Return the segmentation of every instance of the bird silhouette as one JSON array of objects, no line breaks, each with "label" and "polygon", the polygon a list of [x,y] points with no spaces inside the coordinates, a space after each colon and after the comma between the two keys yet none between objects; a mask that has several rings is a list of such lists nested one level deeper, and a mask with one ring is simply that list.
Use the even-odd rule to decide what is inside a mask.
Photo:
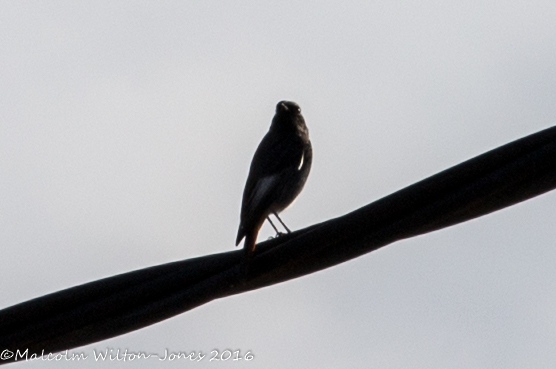
[{"label": "bird silhouette", "polygon": [[310,171],[312,160],[312,148],[307,127],[300,108],[296,103],[288,101],[280,101],[276,107],[276,113],[273,119],[269,130],[260,143],[253,157],[243,194],[239,227],[236,242],[236,247],[245,236],[244,248],[247,261],[252,257],[260,228],[267,219],[279,235],[280,233],[269,218],[270,214],[274,215],[289,233],[290,231],[278,215],[282,211],[290,205],[303,189]]}]

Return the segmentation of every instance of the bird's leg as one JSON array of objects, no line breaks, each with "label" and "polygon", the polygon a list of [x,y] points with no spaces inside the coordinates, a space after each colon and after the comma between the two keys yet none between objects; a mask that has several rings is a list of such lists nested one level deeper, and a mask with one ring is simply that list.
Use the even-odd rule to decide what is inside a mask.
[{"label": "bird's leg", "polygon": [[269,222],[276,232],[276,236],[279,236],[280,234],[279,230],[276,227],[271,220],[269,216],[267,216],[267,218],[268,222]]},{"label": "bird's leg", "polygon": [[[276,232],[276,236],[274,237],[278,237],[284,235],[284,233],[280,232],[271,220],[269,215],[268,217],[267,215],[267,219]],[[284,227],[288,233],[292,233],[291,232],[288,228],[278,216],[275,212],[271,213],[274,214],[276,217]]]},{"label": "bird's leg", "polygon": [[273,212],[274,215],[279,221],[285,229],[286,229],[287,233],[291,233],[290,229],[289,229],[281,219],[276,212]]}]

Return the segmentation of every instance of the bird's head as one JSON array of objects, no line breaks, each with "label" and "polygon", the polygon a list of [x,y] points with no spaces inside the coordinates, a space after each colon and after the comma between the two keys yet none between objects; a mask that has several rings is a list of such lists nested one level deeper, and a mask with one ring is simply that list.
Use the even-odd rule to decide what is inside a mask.
[{"label": "bird's head", "polygon": [[276,109],[276,114],[283,115],[281,114],[294,116],[301,113],[301,110],[299,106],[295,102],[287,101],[281,101],[277,104]]},{"label": "bird's head", "polygon": [[287,101],[280,101],[276,107],[276,112],[271,125],[271,130],[285,132],[293,132],[307,136],[308,132],[303,116],[302,116],[300,107],[295,102]]}]

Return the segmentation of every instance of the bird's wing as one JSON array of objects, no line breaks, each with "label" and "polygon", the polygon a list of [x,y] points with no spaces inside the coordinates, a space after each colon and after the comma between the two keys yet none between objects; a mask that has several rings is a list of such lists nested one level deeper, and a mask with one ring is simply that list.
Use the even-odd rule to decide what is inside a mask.
[{"label": "bird's wing", "polygon": [[261,178],[253,184],[254,185],[249,194],[249,199],[250,208],[256,208],[257,204],[261,204],[264,200],[272,191],[275,187],[278,180],[280,176],[278,173],[274,175],[266,176]]},{"label": "bird's wing", "polygon": [[243,196],[240,228],[238,232],[238,243],[240,242],[244,232],[243,229],[249,228],[255,223],[259,222],[271,205],[274,200],[275,192],[287,176],[291,175],[292,171],[299,170],[303,161],[303,143],[301,139],[295,140],[290,137],[284,138],[267,134],[260,143],[253,158]]},{"label": "bird's wing", "polygon": [[300,139],[296,140],[291,137],[283,137],[267,134],[263,139],[256,151],[252,161],[243,197],[242,212],[252,212],[264,203],[273,199],[265,199],[281,181],[284,176],[288,176],[292,171],[299,170],[303,161],[303,143]]}]

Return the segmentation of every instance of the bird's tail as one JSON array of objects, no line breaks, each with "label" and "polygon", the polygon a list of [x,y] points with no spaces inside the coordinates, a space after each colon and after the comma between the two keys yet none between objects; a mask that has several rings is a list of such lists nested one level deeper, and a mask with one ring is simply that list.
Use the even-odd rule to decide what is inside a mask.
[{"label": "bird's tail", "polygon": [[244,247],[246,261],[249,261],[252,257],[255,249],[256,241],[258,234],[258,230],[255,230],[251,232],[246,233]]},{"label": "bird's tail", "polygon": [[249,274],[251,261],[254,253],[258,232],[258,228],[252,232],[248,232],[245,237],[244,249],[245,255],[243,262],[242,268],[242,272],[245,278]]}]

